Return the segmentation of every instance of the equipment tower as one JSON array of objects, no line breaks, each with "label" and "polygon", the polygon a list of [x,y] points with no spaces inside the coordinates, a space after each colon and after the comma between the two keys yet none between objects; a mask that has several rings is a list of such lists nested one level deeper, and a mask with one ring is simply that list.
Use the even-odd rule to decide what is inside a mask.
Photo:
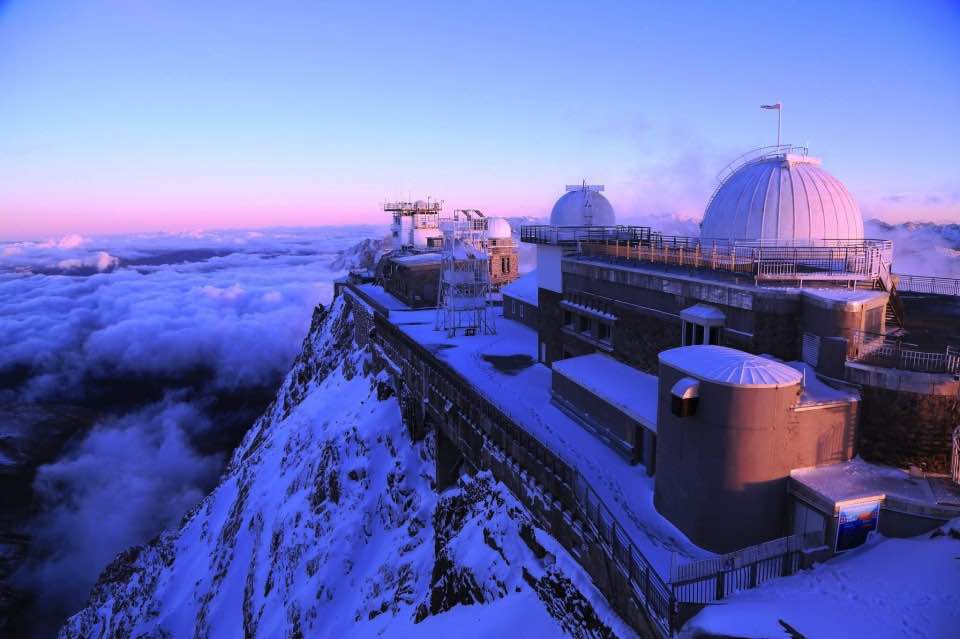
[{"label": "equipment tower", "polygon": [[490,291],[490,274],[489,257],[485,249],[486,222],[482,213],[476,209],[454,210],[453,217],[439,220],[443,237],[436,323],[435,330],[444,330],[452,338],[461,328],[465,335],[473,335],[479,331],[485,334],[495,334],[495,324],[487,304]]}]

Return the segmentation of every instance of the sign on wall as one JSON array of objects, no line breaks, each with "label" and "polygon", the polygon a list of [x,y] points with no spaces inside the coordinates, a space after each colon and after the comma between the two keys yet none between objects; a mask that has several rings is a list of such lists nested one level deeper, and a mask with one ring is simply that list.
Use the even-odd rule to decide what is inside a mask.
[{"label": "sign on wall", "polygon": [[840,509],[839,514],[835,547],[835,552],[842,552],[860,546],[866,542],[870,534],[877,530],[880,511],[880,501],[849,506]]}]

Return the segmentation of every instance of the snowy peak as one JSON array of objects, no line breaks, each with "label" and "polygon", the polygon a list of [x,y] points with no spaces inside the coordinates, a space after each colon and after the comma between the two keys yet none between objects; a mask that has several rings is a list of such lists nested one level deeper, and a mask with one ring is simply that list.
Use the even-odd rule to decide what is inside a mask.
[{"label": "snowy peak", "polygon": [[352,318],[348,302],[339,296],[330,309],[318,308],[302,350],[272,405],[247,434],[219,485],[174,529],[119,555],[102,574],[86,607],[70,619],[59,635],[64,638],[99,636],[246,637],[315,636],[394,637],[424,635],[488,636],[504,632],[543,636],[611,637],[632,635],[562,546],[538,528],[519,502],[487,473],[462,478],[458,485],[440,494],[435,491],[433,438],[411,442],[402,423],[398,402],[368,353],[351,342]]}]

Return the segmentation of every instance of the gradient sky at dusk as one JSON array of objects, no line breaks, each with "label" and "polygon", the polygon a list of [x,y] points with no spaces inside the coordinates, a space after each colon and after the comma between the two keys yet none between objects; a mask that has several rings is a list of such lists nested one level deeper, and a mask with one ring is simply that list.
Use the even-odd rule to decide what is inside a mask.
[{"label": "gradient sky at dusk", "polygon": [[442,3],[264,2],[108,0],[0,0],[0,238],[27,238],[61,234],[385,221],[379,206],[384,198],[435,196],[456,207],[475,207],[502,215],[544,215],[567,182],[603,182],[619,214],[672,213],[698,218],[722,167],[740,152],[775,140],[776,115],[758,107],[779,98],[784,104],[784,141],[807,144],[858,198],[867,218],[960,220],[960,2],[907,2],[642,3]]}]

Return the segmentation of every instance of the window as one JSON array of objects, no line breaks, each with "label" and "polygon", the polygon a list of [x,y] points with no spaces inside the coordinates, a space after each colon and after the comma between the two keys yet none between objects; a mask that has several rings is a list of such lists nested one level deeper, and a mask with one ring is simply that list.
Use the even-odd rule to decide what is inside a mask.
[{"label": "window", "polygon": [[520,319],[523,319],[524,317],[524,305],[525,304],[521,303],[519,309],[519,315]]},{"label": "window", "polygon": [[501,273],[510,273],[511,269],[511,258],[508,256],[502,256],[501,259]]},{"label": "window", "polygon": [[591,328],[591,321],[589,317],[583,316],[579,316],[579,328],[578,330],[582,333],[589,333]]},{"label": "window", "polygon": [[609,342],[611,337],[611,328],[609,324],[602,322],[598,324],[598,340]]},{"label": "window", "polygon": [[511,310],[512,314],[516,315],[517,313],[517,302],[514,298],[511,301]]},{"label": "window", "polygon": [[569,310],[565,310],[563,314],[563,322],[564,326],[572,327],[574,323],[573,315]]},{"label": "window", "polygon": [[717,326],[710,326],[709,329],[709,336],[708,343],[712,345],[718,345],[721,343],[720,340],[721,329]]}]

